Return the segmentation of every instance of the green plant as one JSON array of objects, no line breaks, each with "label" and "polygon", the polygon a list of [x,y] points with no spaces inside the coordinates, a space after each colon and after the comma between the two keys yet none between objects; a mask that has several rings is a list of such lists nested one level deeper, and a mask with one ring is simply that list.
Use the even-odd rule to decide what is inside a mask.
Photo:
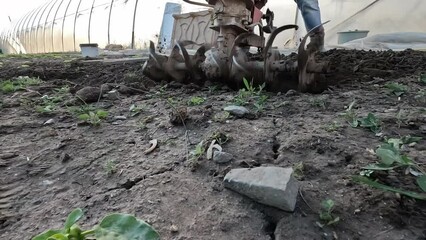
[{"label": "green plant", "polygon": [[132,104],[129,109],[130,115],[132,117],[134,117],[140,114],[144,109],[142,106],[138,106],[134,104]]},{"label": "green plant", "polygon": [[326,127],[325,125],[325,130],[328,132],[333,132],[338,131],[342,126],[336,121],[331,122],[333,123],[329,123]]},{"label": "green plant", "polygon": [[426,84],[426,74],[421,74],[419,77],[420,84],[421,83]]},{"label": "green plant", "polygon": [[426,103],[426,89],[422,89],[420,90],[416,93],[415,98],[417,101],[422,103]]},{"label": "green plant", "polygon": [[193,106],[200,105],[205,102],[205,99],[202,97],[194,96],[196,97],[191,97],[190,101],[189,99],[188,101],[188,105]]},{"label": "green plant", "polygon": [[373,132],[376,133],[380,132],[381,128],[381,124],[379,120],[375,114],[369,113],[366,117],[358,120],[359,122],[359,126],[362,127],[367,128]]},{"label": "green plant", "polygon": [[25,89],[29,86],[34,86],[39,85],[43,82],[38,78],[24,77],[19,77],[12,80],[8,80],[0,82],[0,90],[5,93],[9,93]]},{"label": "green plant", "polygon": [[113,160],[108,160],[105,164],[104,168],[107,174],[110,175],[114,174],[115,173],[117,169],[116,162]]},{"label": "green plant", "polygon": [[61,96],[51,96],[45,95],[41,97],[41,102],[40,104],[36,106],[36,111],[40,113],[48,114],[53,112],[58,109],[57,108],[58,103],[62,102],[63,101],[63,97]]},{"label": "green plant", "polygon": [[408,91],[408,87],[404,85],[392,82],[385,85],[385,87],[391,91],[391,93],[392,93],[399,97],[406,93]]},{"label": "green plant", "polygon": [[320,227],[333,225],[338,223],[340,220],[340,218],[335,216],[333,213],[335,205],[335,203],[333,200],[329,199],[328,200],[324,200],[321,204],[321,209],[319,215],[320,219],[322,223],[318,223]]},{"label": "green plant", "polygon": [[319,97],[314,97],[309,100],[310,104],[312,107],[316,107],[324,109],[326,109],[328,104],[328,100],[326,96],[321,96]]},{"label": "green plant", "polygon": [[197,144],[194,150],[190,152],[190,160],[189,158],[191,168],[194,169],[199,165],[199,159],[202,157],[206,150],[205,146],[204,141],[201,141],[201,142]]},{"label": "green plant", "polygon": [[256,110],[258,112],[262,111],[266,102],[268,98],[268,96],[263,93],[263,91],[265,87],[265,83],[261,85],[260,84],[257,88],[253,85],[253,81],[249,83],[247,79],[243,77],[244,88],[240,89],[238,93],[234,98],[234,103],[237,105],[243,106],[248,105],[252,105]]},{"label": "green plant", "polygon": [[[422,138],[408,136],[400,139],[393,138],[389,139],[376,150],[376,155],[379,159],[379,163],[371,164],[363,168],[360,174],[362,176],[355,176],[353,179],[358,182],[383,190],[397,193],[421,200],[426,200],[426,171],[416,162],[408,156],[402,153],[403,146],[419,142]],[[416,177],[416,182],[418,186],[424,193],[419,193],[389,186],[380,183],[376,180],[370,179],[375,171],[394,171],[397,169],[402,169],[406,173],[410,173]]]},{"label": "green plant", "polygon": [[103,218],[99,225],[96,226],[92,229],[84,231],[75,223],[83,216],[83,212],[81,209],[77,208],[70,213],[67,218],[63,229],[54,229],[48,230],[32,238],[32,240],[79,240],[94,239],[101,240],[126,239],[159,240],[159,235],[155,229],[145,222],[131,215],[125,214],[110,214]]},{"label": "green plant", "polygon": [[106,118],[108,114],[108,112],[103,110],[98,110],[95,112],[90,111],[89,113],[85,113],[78,116],[79,119],[84,121],[94,126],[99,126],[101,122],[101,120]]},{"label": "green plant", "polygon": [[355,128],[359,126],[358,118],[357,114],[354,108],[356,101],[354,100],[348,107],[343,114],[342,114],[345,119],[351,127]]}]

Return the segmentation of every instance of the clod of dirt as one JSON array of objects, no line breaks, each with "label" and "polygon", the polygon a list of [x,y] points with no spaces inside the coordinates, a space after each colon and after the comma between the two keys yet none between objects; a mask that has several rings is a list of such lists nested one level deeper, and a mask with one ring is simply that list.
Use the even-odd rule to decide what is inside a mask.
[{"label": "clod of dirt", "polygon": [[169,115],[170,119],[170,123],[171,123],[174,125],[183,125],[184,123],[188,118],[188,112],[186,107],[179,107],[181,108],[174,109],[171,111]]},{"label": "clod of dirt", "polygon": [[85,87],[76,92],[76,96],[79,100],[84,102],[85,103],[89,103],[96,102],[101,98],[102,94],[100,88],[96,87]]},{"label": "clod of dirt", "polygon": [[68,162],[72,159],[70,155],[66,153],[62,153],[60,157],[61,162],[64,163]]}]

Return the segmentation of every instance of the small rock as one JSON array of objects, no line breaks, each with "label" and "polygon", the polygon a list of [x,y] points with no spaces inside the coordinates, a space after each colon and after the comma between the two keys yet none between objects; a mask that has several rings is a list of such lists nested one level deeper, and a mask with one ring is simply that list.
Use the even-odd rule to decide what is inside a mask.
[{"label": "small rock", "polygon": [[113,88],[114,87],[109,84],[105,83],[106,84],[102,84],[100,90],[101,88],[102,94],[104,94],[112,90]]},{"label": "small rock", "polygon": [[224,110],[225,111],[229,112],[229,113],[238,117],[245,117],[243,116],[249,113],[249,111],[247,108],[240,106],[236,106],[232,105],[232,106],[225,107]]},{"label": "small rock", "polygon": [[181,108],[173,109],[169,114],[170,120],[168,121],[174,125],[183,125],[186,120],[188,119],[188,111],[186,107],[179,107]]},{"label": "small rock", "polygon": [[179,230],[177,226],[176,225],[172,225],[170,228],[170,231],[173,233],[177,233]]},{"label": "small rock", "polygon": [[116,116],[115,115],[114,120],[125,120],[128,118],[125,116]]},{"label": "small rock", "polygon": [[293,168],[265,167],[257,167],[259,168],[247,169],[233,169],[225,176],[224,181],[225,187],[244,195],[260,203],[270,206],[276,207],[285,211],[293,212],[295,208],[299,189],[299,182],[292,176],[293,172]]},{"label": "small rock", "polygon": [[44,121],[44,125],[50,125],[54,123],[55,122],[54,119],[51,119],[47,120],[45,123]]},{"label": "small rock", "polygon": [[214,151],[213,157],[213,161],[217,163],[222,164],[227,163],[233,160],[233,158],[234,158],[232,154],[220,151]]},{"label": "small rock", "polygon": [[97,102],[101,95],[100,88],[96,87],[85,87],[76,92],[76,94],[75,94],[78,99],[86,103],[88,103]]},{"label": "small rock", "polygon": [[50,180],[43,180],[41,184],[41,185],[46,186],[52,185],[54,182]]}]

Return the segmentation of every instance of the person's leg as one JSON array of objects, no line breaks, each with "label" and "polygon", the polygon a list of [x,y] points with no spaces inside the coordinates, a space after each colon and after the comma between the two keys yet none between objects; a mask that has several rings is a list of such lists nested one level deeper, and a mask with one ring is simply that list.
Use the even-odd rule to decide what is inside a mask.
[{"label": "person's leg", "polygon": [[[305,25],[308,32],[315,27],[321,24],[321,15],[318,0],[295,0],[301,13],[304,20]],[[308,44],[308,48],[310,48],[313,50],[318,50],[323,51],[324,45],[324,28],[320,27],[311,38],[310,44]]]}]

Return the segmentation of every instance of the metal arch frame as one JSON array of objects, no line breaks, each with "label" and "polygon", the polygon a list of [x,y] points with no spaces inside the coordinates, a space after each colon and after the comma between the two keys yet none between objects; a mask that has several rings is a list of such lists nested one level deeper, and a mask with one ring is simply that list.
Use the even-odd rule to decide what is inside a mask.
[{"label": "metal arch frame", "polygon": [[[20,35],[22,34],[23,36],[23,38],[21,42],[23,45],[27,43],[25,43],[26,35],[26,28],[25,24],[27,21],[32,12],[31,10],[24,18],[24,19],[21,26],[21,31],[19,32],[22,32],[23,29],[24,31],[23,35],[22,33],[20,33]],[[25,49],[25,46],[24,47]]]},{"label": "metal arch frame", "polygon": [[90,11],[89,17],[88,28],[88,43],[91,43],[90,37],[91,25],[91,20],[94,7],[95,1],[97,0],[93,0],[92,5]]},{"label": "metal arch frame", "polygon": [[108,39],[108,46],[110,43],[110,25],[112,12],[113,4],[115,0],[111,0],[110,9],[108,19],[108,28],[107,32],[108,30],[107,34],[108,36],[107,35]]},{"label": "metal arch frame", "polygon": [[[37,12],[34,17],[33,19],[32,26],[33,27],[34,27],[35,21],[37,18],[37,17],[42,9],[44,5],[42,5],[37,8]],[[37,49],[38,45],[36,41],[37,41],[37,36],[35,36],[34,41],[34,42],[36,46]],[[32,37],[30,34],[30,40],[31,42],[31,37]],[[32,35],[34,35],[33,33]]]},{"label": "metal arch frame", "polygon": [[37,49],[37,53],[38,51],[38,40],[37,42],[38,35],[38,31],[40,27],[41,20],[47,8],[54,0],[52,0],[46,4],[43,10],[41,15],[40,16],[37,26],[36,31],[36,42],[35,40],[37,47],[36,47]]},{"label": "metal arch frame", "polygon": [[32,40],[32,28],[34,27],[34,23],[33,19],[36,17],[43,5],[42,5],[35,9],[34,10],[29,19],[28,23],[29,25],[31,21],[31,25],[30,27],[28,39],[29,41],[29,48],[27,52],[33,52],[34,48],[34,44],[35,44]]},{"label": "metal arch frame", "polygon": [[62,23],[61,34],[62,44],[61,42],[62,46],[61,44],[62,48],[62,52],[66,51],[65,50],[64,47],[64,28],[65,22],[67,15],[68,10],[70,5],[72,1],[73,0],[69,0],[69,1],[65,10],[65,11]]},{"label": "metal arch frame", "polygon": [[54,1],[47,14],[43,28],[43,52],[46,53],[46,27],[48,20],[48,19],[53,8],[56,4],[58,0],[54,0]]},{"label": "metal arch frame", "polygon": [[133,19],[132,29],[131,44],[131,48],[134,49],[134,39],[135,31],[134,33],[135,29],[135,22],[137,10],[138,2],[140,0],[136,0],[135,5]]},{"label": "metal arch frame", "polygon": [[54,17],[52,23],[51,34],[52,52],[54,52],[55,51],[54,46],[54,28],[55,22],[57,15],[58,12],[64,1],[65,0],[61,0],[61,1],[54,15]]},{"label": "metal arch frame", "polygon": [[74,51],[75,53],[76,49],[76,38],[75,34],[76,24],[77,19],[79,10],[82,0],[79,0],[79,3],[76,10],[75,15],[74,22],[73,35]]}]

